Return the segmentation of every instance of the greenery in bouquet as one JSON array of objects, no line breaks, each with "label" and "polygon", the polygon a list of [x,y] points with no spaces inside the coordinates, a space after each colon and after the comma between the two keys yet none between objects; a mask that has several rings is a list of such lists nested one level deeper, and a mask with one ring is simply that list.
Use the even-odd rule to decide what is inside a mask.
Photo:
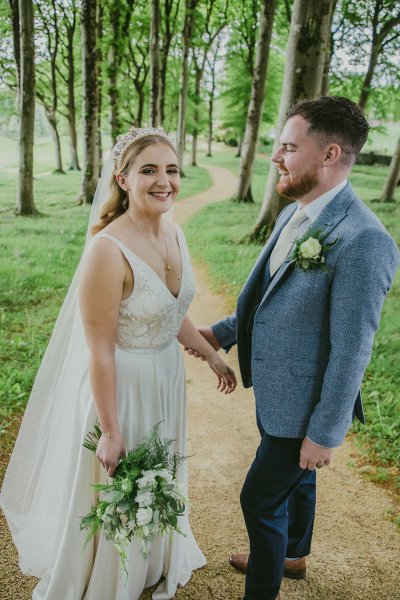
[{"label": "greenery in bouquet", "polygon": [[[93,484],[94,489],[99,493],[99,497],[88,514],[81,518],[80,527],[89,531],[88,540],[97,533],[102,532],[108,540],[112,540],[121,560],[121,564],[126,573],[127,544],[134,538],[140,541],[142,554],[146,559],[149,554],[149,544],[155,536],[171,534],[175,531],[185,535],[178,527],[178,517],[184,513],[188,500],[176,479],[177,467],[184,457],[178,453],[171,452],[172,439],[160,439],[157,424],[142,443],[120,460],[113,479],[109,484]],[[83,446],[95,454],[101,434],[100,426],[96,425],[93,431],[86,435]]]}]

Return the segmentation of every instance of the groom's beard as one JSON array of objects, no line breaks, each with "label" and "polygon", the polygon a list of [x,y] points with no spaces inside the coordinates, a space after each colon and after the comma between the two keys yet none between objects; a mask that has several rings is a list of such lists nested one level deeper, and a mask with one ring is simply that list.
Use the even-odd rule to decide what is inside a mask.
[{"label": "groom's beard", "polygon": [[298,179],[290,180],[288,176],[280,179],[277,185],[277,190],[280,195],[284,196],[290,200],[299,200],[317,186],[319,182],[316,170],[312,167],[308,172],[299,177]]}]

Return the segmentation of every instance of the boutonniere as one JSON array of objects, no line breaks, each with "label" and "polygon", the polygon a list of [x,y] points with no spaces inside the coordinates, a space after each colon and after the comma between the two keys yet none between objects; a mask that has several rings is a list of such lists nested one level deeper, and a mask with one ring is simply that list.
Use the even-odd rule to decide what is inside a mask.
[{"label": "boutonniere", "polygon": [[313,230],[309,230],[300,238],[295,242],[295,246],[289,260],[294,261],[295,269],[300,269],[304,271],[322,269],[320,270],[329,271],[325,263],[327,254],[331,251],[331,247],[337,242],[338,238],[330,243],[324,243],[328,234],[324,233],[323,229],[317,229]]}]

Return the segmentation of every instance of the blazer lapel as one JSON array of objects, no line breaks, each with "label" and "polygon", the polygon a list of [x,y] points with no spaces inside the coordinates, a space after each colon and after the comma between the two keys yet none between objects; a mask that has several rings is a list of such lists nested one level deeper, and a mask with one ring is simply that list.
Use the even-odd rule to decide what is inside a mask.
[{"label": "blazer lapel", "polygon": [[274,230],[269,238],[260,254],[241,291],[238,300],[245,297],[255,285],[258,285],[260,276],[264,269],[267,261],[278,238],[283,228],[291,218],[297,207],[297,203],[294,203],[293,210],[288,211],[288,215],[279,227]]},{"label": "blazer lapel", "polygon": [[[324,209],[314,223],[309,228],[314,229],[322,228],[328,237],[338,225],[346,216],[349,206],[354,199],[355,195],[350,184],[347,184]],[[262,304],[276,286],[288,272],[292,266],[294,261],[289,257],[284,262],[278,270],[267,289],[261,301]]]}]

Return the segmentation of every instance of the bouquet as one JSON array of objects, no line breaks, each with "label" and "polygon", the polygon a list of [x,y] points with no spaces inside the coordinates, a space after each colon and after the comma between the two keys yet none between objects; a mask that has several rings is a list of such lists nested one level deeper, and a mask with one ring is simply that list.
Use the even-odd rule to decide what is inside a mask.
[{"label": "bouquet", "polygon": [[[185,535],[178,527],[178,517],[183,515],[188,500],[176,479],[177,468],[183,457],[178,453],[171,453],[170,448],[173,440],[159,438],[158,423],[140,445],[130,451],[119,462],[112,482],[105,484],[93,484],[94,489],[100,493],[98,499],[88,514],[81,518],[80,528],[89,530],[88,541],[97,533],[101,531],[108,540],[113,540],[120,557],[122,566],[126,573],[127,545],[134,538],[141,540],[141,554],[147,559],[149,552],[149,542],[157,535],[170,534],[174,531]],[[102,432],[97,424],[86,437],[82,446],[95,454]]]}]

